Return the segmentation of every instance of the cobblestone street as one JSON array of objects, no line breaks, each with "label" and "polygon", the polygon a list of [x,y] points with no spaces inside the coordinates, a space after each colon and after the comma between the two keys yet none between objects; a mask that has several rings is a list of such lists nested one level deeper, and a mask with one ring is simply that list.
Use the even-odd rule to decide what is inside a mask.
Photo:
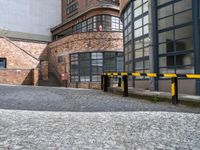
[{"label": "cobblestone street", "polygon": [[61,149],[119,149],[193,149],[200,149],[200,109],[183,106],[175,106],[165,103],[153,103],[148,101],[129,98],[125,98],[100,91],[93,90],[77,89],[56,88],[38,87],[8,86],[0,86],[0,149],[21,149],[43,150],[46,149],[54,150]]}]

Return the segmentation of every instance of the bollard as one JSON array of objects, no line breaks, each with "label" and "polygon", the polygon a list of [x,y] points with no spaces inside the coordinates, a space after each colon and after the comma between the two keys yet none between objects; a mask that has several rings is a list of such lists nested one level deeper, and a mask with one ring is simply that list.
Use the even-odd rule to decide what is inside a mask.
[{"label": "bollard", "polygon": [[78,88],[78,82],[76,82],[76,88]]},{"label": "bollard", "polygon": [[128,97],[128,76],[127,75],[123,75],[122,78],[122,93],[124,97]]},{"label": "bollard", "polygon": [[103,79],[104,83],[103,86],[104,84],[104,92],[108,92],[108,76],[106,75],[104,75],[104,81]]},{"label": "bollard", "polygon": [[177,103],[178,105],[178,78],[177,77],[173,77],[171,80],[171,85],[172,99],[172,104],[176,105]]},{"label": "bollard", "polygon": [[68,80],[65,80],[65,87],[68,87]]},{"label": "bollard", "polygon": [[121,78],[119,76],[118,81],[118,87],[121,87],[122,82],[121,84]]},{"label": "bollard", "polygon": [[104,75],[101,75],[101,90],[105,89],[104,88]]}]

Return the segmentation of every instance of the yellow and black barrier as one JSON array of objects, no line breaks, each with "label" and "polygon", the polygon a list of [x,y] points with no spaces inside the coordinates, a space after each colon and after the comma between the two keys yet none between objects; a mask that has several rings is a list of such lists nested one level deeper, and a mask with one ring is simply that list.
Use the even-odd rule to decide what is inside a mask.
[{"label": "yellow and black barrier", "polygon": [[171,88],[172,100],[172,104],[178,104],[178,78],[196,79],[200,79],[200,74],[165,74],[147,73],[128,73],[124,72],[120,73],[103,73],[101,79],[102,79],[101,83],[102,91],[103,89],[105,93],[106,92],[108,91],[109,83],[109,78],[114,77],[118,77],[119,75],[123,79],[119,78],[118,85],[120,87],[122,87],[122,92],[124,97],[127,97],[128,95],[128,76],[139,77],[143,76],[144,77],[156,78],[159,77],[171,78]]},{"label": "yellow and black barrier", "polygon": [[177,103],[178,105],[178,78],[177,77],[173,77],[172,79],[171,77],[171,88],[172,100],[172,104],[176,105]]}]

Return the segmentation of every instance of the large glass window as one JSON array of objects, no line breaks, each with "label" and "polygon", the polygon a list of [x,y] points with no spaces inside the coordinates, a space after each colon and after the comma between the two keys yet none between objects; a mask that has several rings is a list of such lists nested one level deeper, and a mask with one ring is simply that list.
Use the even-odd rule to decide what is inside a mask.
[{"label": "large glass window", "polygon": [[108,15],[97,15],[99,16],[94,16],[84,21],[77,24],[72,27],[67,29],[68,30],[62,31],[62,32],[58,34],[53,37],[54,40],[76,33],[84,32],[101,31],[122,31],[123,27],[120,19],[119,18],[119,17]]},{"label": "large glass window", "polygon": [[126,10],[123,17],[124,29],[124,41],[125,46],[124,50],[125,54],[125,71],[128,72],[132,72],[133,68],[133,64],[132,61],[133,63],[132,56],[133,56],[132,49],[132,4],[130,4],[130,5]]},{"label": "large glass window", "polygon": [[169,0],[165,2],[165,1],[161,0],[157,0],[158,4],[157,8],[158,18],[158,43],[159,63],[160,73],[194,73],[194,65],[193,67],[194,61],[194,53],[193,38],[192,15],[192,0],[183,0],[175,1]]},{"label": "large glass window", "polygon": [[78,82],[79,80],[79,62],[78,64],[79,60],[78,54],[74,54],[70,56],[70,66],[71,70],[70,71],[71,81],[74,82]]},{"label": "large glass window", "polygon": [[148,5],[148,0],[136,0],[131,2],[128,8],[125,10],[123,18],[124,26],[124,38],[125,46],[124,50],[125,52],[125,71],[130,72],[141,72],[141,73],[145,72],[149,72],[149,52],[151,44],[149,43],[151,42],[149,36],[149,22]]},{"label": "large glass window", "polygon": [[123,53],[121,52],[87,52],[85,53],[81,53],[71,54],[70,57],[70,66],[71,82],[99,82],[101,79],[101,74],[104,72],[123,72]]},{"label": "large glass window", "polygon": [[136,0],[133,5],[134,17],[134,22],[133,26],[134,34],[134,57],[135,67],[134,71],[137,72],[144,73],[148,73],[149,71],[149,53],[150,47],[149,28],[149,22],[148,5],[148,1],[146,0]]},{"label": "large glass window", "polygon": [[90,63],[91,59],[90,58],[90,53],[83,53],[79,54],[79,62],[82,62],[80,63],[79,64],[80,68],[79,66],[80,73],[79,71],[80,78],[81,83],[82,82],[86,82],[90,81],[90,71],[91,73]]}]

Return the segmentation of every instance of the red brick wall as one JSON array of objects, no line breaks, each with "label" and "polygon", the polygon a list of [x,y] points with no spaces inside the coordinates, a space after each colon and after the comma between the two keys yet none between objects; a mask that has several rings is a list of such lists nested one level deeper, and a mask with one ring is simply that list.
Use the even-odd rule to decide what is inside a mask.
[{"label": "red brick wall", "polygon": [[[18,84],[29,85],[33,85],[37,84],[38,80],[38,71],[37,73],[34,77],[32,72],[31,71],[32,69],[37,68],[40,62],[31,57],[26,54],[21,50],[11,43],[6,40],[2,38],[0,38],[0,58],[6,58],[7,60],[7,68],[4,70],[0,70],[0,83],[9,84]],[[48,59],[47,50],[47,43],[38,42],[22,41],[11,41],[13,42],[19,47],[24,49],[29,53],[33,55],[37,58],[41,60],[46,60]],[[45,72],[48,72],[48,63],[47,61],[47,65],[42,68],[41,72],[44,73],[45,77],[48,77],[48,74]]]},{"label": "red brick wall", "polygon": [[33,79],[33,84],[34,86],[38,85],[39,77],[39,72],[38,68],[34,68],[36,69],[33,69],[32,73],[33,71],[33,76],[32,74],[33,78],[32,81]]},{"label": "red brick wall", "polygon": [[[23,52],[18,48],[4,39],[0,38],[0,57],[8,58],[7,59],[7,68],[10,69],[32,69],[37,67],[39,63],[39,62],[29,56]],[[46,46],[47,48],[47,43],[25,42],[27,41],[12,41],[16,44],[22,48],[26,50],[33,55],[38,58],[43,59],[47,59],[47,51]]]},{"label": "red brick wall", "polygon": [[33,71],[32,69],[28,70],[30,69],[24,70],[18,70],[6,69],[2,69],[4,70],[0,70],[0,84],[8,84],[23,85],[33,85]]},{"label": "red brick wall", "polygon": [[41,70],[42,80],[46,80],[47,82],[48,78],[48,61],[42,61],[41,64]]}]

